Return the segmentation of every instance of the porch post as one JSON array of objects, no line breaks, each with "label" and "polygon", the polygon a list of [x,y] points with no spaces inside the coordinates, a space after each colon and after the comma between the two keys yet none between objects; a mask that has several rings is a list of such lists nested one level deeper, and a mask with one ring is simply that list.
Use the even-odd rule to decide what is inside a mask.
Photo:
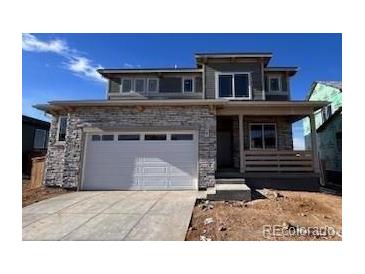
[{"label": "porch post", "polygon": [[239,114],[239,142],[240,162],[240,172],[243,173],[244,173],[244,161],[243,157],[244,151],[244,142],[243,125],[243,115],[241,114]]},{"label": "porch post", "polygon": [[315,121],[315,117],[314,113],[311,113],[309,116],[310,120],[311,134],[311,142],[312,154],[314,171],[315,173],[319,173],[319,162],[317,146],[317,137]]}]

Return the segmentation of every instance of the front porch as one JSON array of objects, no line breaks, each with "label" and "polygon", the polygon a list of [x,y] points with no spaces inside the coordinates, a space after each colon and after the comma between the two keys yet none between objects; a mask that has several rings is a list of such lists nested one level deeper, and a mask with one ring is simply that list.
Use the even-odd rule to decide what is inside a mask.
[{"label": "front porch", "polygon": [[[217,161],[216,178],[243,178],[249,183],[254,181],[267,182],[272,186],[272,182],[277,181],[283,182],[287,180],[296,184],[301,180],[308,181],[314,181],[317,185],[320,175],[315,130],[313,111],[312,107],[297,109],[289,105],[279,107],[275,109],[257,109],[254,111],[249,107],[233,109],[229,108],[217,110]],[[313,150],[293,150],[292,124],[308,116],[309,116],[313,133],[311,137],[312,145]]]}]

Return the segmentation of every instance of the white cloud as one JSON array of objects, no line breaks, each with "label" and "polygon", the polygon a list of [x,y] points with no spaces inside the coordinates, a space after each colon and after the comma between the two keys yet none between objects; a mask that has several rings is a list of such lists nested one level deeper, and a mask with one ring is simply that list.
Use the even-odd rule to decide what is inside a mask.
[{"label": "white cloud", "polygon": [[67,68],[71,71],[75,73],[77,75],[89,78],[94,80],[99,81],[105,82],[105,80],[97,71],[97,69],[101,69],[103,67],[99,65],[98,66],[94,66],[92,65],[90,60],[84,57],[76,56],[74,56],[69,58],[69,60],[66,64]]},{"label": "white cloud", "polygon": [[33,52],[49,52],[57,54],[62,56],[66,58],[65,67],[76,75],[82,77],[91,79],[95,81],[104,83],[106,81],[97,71],[97,69],[101,69],[103,67],[100,65],[94,65],[92,60],[80,55],[76,49],[70,48],[64,40],[56,39],[47,41],[43,41],[39,39],[35,36],[31,34],[22,34],[22,46],[23,50]]},{"label": "white cloud", "polygon": [[133,68],[139,68],[142,66],[138,65],[134,65],[129,63],[125,63],[124,62],[123,67],[128,69],[128,68],[132,69]]},{"label": "white cloud", "polygon": [[61,54],[67,52],[68,50],[68,46],[67,48],[66,42],[58,39],[47,41],[42,41],[36,38],[34,35],[30,34],[23,34],[22,37],[22,46],[23,50],[29,51],[40,52],[52,52]]}]

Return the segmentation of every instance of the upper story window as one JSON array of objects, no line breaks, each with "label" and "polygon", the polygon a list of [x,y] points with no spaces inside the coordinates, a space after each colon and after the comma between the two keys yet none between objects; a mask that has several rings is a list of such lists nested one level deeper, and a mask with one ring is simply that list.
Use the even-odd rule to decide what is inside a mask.
[{"label": "upper story window", "polygon": [[273,76],[269,77],[269,90],[272,91],[280,91],[281,89],[281,80],[279,76]]},{"label": "upper story window", "polygon": [[136,79],[135,82],[135,91],[138,92],[143,93],[145,90],[145,79]]},{"label": "upper story window", "polygon": [[183,78],[183,92],[186,93],[193,92],[194,88],[194,83],[193,78]]},{"label": "upper story window", "polygon": [[157,79],[153,78],[149,78],[151,79],[148,79],[147,90],[149,92],[157,92],[158,90],[158,79],[156,78]]},{"label": "upper story window", "polygon": [[59,117],[58,126],[58,128],[57,141],[62,142],[66,141],[65,140],[67,124],[67,118],[68,117],[63,116]]},{"label": "upper story window", "polygon": [[131,92],[132,90],[132,79],[130,79],[124,78],[126,79],[122,79],[122,93],[124,93]]},{"label": "upper story window", "polygon": [[217,82],[218,82],[216,86],[217,90],[217,97],[228,98],[247,99],[251,98],[250,90],[251,90],[250,84],[249,73],[244,73],[239,72],[235,73],[222,73],[218,74]]},{"label": "upper story window", "polygon": [[35,129],[34,139],[33,148],[36,149],[43,149],[47,147],[47,137],[48,131],[43,129]]}]

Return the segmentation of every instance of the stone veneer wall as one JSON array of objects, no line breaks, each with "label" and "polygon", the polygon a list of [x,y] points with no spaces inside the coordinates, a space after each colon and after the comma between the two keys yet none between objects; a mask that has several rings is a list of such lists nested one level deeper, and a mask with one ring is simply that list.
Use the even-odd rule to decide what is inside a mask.
[{"label": "stone veneer wall", "polygon": [[[136,129],[146,130],[163,129],[167,130],[172,129],[176,130],[181,129],[196,129],[199,133],[198,153],[199,157],[198,163],[199,167],[199,188],[214,186],[215,182],[216,154],[216,114],[204,106],[190,106],[188,107],[147,107],[141,111],[134,107],[96,107],[80,108],[67,114],[68,118],[66,137],[66,141],[62,144],[58,144],[56,140],[57,136],[57,121],[58,117],[53,118],[51,125],[48,151],[46,162],[44,183],[49,186],[60,186],[66,188],[77,188],[80,182],[85,128],[98,128],[104,130],[116,131],[126,129]],[[209,132],[209,137],[205,134]]]}]

